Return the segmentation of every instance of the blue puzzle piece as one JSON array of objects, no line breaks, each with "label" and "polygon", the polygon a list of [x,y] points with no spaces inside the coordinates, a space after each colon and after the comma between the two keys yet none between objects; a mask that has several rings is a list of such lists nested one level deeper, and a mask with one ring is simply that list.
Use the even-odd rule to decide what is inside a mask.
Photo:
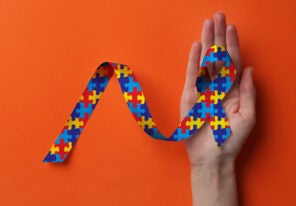
[{"label": "blue puzzle piece", "polygon": [[205,92],[207,87],[212,83],[208,81],[207,82],[207,77],[205,76],[200,76],[199,78],[198,76],[196,83],[196,87],[198,92]]},{"label": "blue puzzle piece", "polygon": [[102,91],[99,91],[96,93],[103,92],[105,88],[106,88],[109,81],[109,79],[106,75],[105,77],[100,78],[100,88],[104,88],[103,89]]},{"label": "blue puzzle piece", "polygon": [[87,115],[88,113],[88,117],[90,117],[91,113],[93,112],[94,106],[95,105],[89,104],[88,105],[86,108],[83,102],[79,102],[75,108],[76,113],[78,113],[78,118],[84,118],[86,113]]},{"label": "blue puzzle piece", "polygon": [[91,91],[95,89],[96,85],[96,81],[92,79],[91,78],[87,85],[88,91]]},{"label": "blue puzzle piece", "polygon": [[214,107],[214,116],[218,116],[218,120],[221,120],[221,118],[226,118],[226,114],[224,109],[222,105],[222,100],[218,100],[217,104],[216,104],[212,107]]},{"label": "blue puzzle piece", "polygon": [[143,130],[149,135],[156,139],[166,140],[164,139],[166,139],[165,136],[164,136],[159,132],[157,128],[152,128],[148,129]]},{"label": "blue puzzle piece", "polygon": [[221,48],[218,48],[217,53],[215,53],[212,55],[218,59],[216,60],[223,61],[225,62],[225,66],[230,66],[231,58],[226,50],[224,51],[221,50]]},{"label": "blue puzzle piece", "polygon": [[227,55],[227,51],[225,50],[226,51],[221,51],[223,50],[219,47],[218,46],[217,52],[212,55],[217,58],[218,62],[219,61],[223,60],[223,62],[225,58],[226,60]]},{"label": "blue puzzle piece", "polygon": [[75,126],[72,126],[71,130],[69,130],[68,129],[67,134],[72,136],[71,137],[69,140],[70,141],[71,141],[73,145],[74,145],[82,131],[82,128],[75,128]]},{"label": "blue puzzle piece", "polygon": [[218,146],[222,146],[222,145],[226,139],[230,136],[231,132],[230,128],[223,128],[222,130],[221,125],[219,125],[217,130],[213,130],[213,134],[216,142],[217,142]]},{"label": "blue puzzle piece", "polygon": [[[55,162],[62,162],[64,161],[60,158],[60,154],[55,154],[56,159]],[[68,155],[66,154],[64,154],[64,158],[65,160]]]},{"label": "blue puzzle piece", "polygon": [[48,152],[48,153],[44,159],[43,162],[56,162],[56,156],[54,153],[52,156],[51,152]]},{"label": "blue puzzle piece", "polygon": [[[63,160],[61,159],[59,154],[52,154],[49,152],[43,161],[44,162],[63,162]],[[64,158],[68,157],[66,156],[68,155],[64,155]]]},{"label": "blue puzzle piece", "polygon": [[213,91],[216,90],[218,91],[218,94],[221,94],[222,92],[226,92],[226,86],[227,86],[226,84],[227,82],[225,77],[222,77],[220,73],[217,76],[212,82],[209,87],[211,88],[209,89]]},{"label": "blue puzzle piece", "polygon": [[67,131],[69,130],[64,129],[62,133],[61,132],[55,142],[55,144],[59,144],[61,139],[64,139],[64,142],[69,142],[69,139],[73,138],[71,137],[73,136],[69,135]]},{"label": "blue puzzle piece", "polygon": [[207,56],[205,55],[202,62],[201,66],[205,67],[206,66],[210,63],[212,63],[218,60],[218,58],[214,56],[214,52],[210,52],[210,55]]},{"label": "blue puzzle piece", "polygon": [[135,105],[131,102],[127,102],[129,108],[132,114],[137,114],[135,115],[139,117],[143,115],[141,114],[144,114],[145,110],[141,108],[141,105],[139,104],[138,103],[135,108],[134,106]]},{"label": "blue puzzle piece", "polygon": [[134,81],[134,77],[132,76],[127,76],[129,77],[125,78],[127,81],[128,82],[124,82],[124,86],[127,88],[127,92],[132,92],[134,91],[134,87],[138,88],[137,89],[137,91],[141,91],[141,89],[140,85],[138,81]]},{"label": "blue puzzle piece", "polygon": [[82,103],[78,102],[75,106],[75,107],[72,112],[71,115],[72,119],[79,118],[80,115],[78,111],[77,113],[77,109],[78,109],[82,106],[80,104]]},{"label": "blue puzzle piece", "polygon": [[202,105],[201,109],[198,110],[199,114],[200,112],[201,114],[200,118],[205,118],[208,116],[205,114],[209,113],[211,118],[214,114],[214,109],[213,104],[210,104],[210,107],[207,107],[205,102],[201,102],[200,104]]},{"label": "blue puzzle piece", "polygon": [[231,61],[232,61],[230,56],[227,52],[227,55],[224,59],[223,57],[223,61],[226,63],[224,64],[227,68],[228,67],[231,65]]},{"label": "blue puzzle piece", "polygon": [[129,81],[128,77],[123,77],[122,75],[122,77],[118,79],[120,85],[122,90],[122,92],[128,92],[128,88],[129,87],[125,86]]},{"label": "blue puzzle piece", "polygon": [[142,111],[142,116],[143,116],[147,119],[152,117],[148,108],[148,107],[147,103],[143,103],[145,104],[140,104],[140,107],[143,112]]},{"label": "blue puzzle piece", "polygon": [[184,133],[182,132],[182,128],[177,128],[171,136],[173,142],[174,141],[180,141],[180,140],[189,138],[191,136],[189,132],[190,131],[186,129],[186,132]]},{"label": "blue puzzle piece", "polygon": [[202,115],[201,110],[203,107],[204,106],[200,103],[196,103],[198,104],[195,104],[187,114],[186,117],[192,116],[197,117],[201,117]]},{"label": "blue puzzle piece", "polygon": [[231,79],[228,75],[227,77],[226,75],[225,80],[227,82],[223,83],[223,85],[225,88],[225,92],[228,92],[230,89],[233,83],[231,80]]},{"label": "blue puzzle piece", "polygon": [[96,93],[99,94],[99,93],[104,91],[109,81],[109,77],[107,76],[100,77],[99,75],[96,75],[96,77],[91,79],[88,84],[87,87],[89,91],[96,90]]}]

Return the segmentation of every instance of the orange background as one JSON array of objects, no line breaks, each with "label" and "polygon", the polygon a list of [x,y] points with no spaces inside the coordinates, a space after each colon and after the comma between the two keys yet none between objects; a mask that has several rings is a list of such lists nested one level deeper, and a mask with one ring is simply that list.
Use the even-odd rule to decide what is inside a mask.
[{"label": "orange background", "polygon": [[294,205],[296,201],[295,130],[295,63],[296,56],[295,47],[296,25],[294,0],[270,1],[256,0],[230,1],[212,0],[208,1],[194,0],[187,1],[157,0],[145,1],[127,0],[71,0],[38,1],[34,0],[0,0],[0,56],[1,132],[0,152],[1,158],[0,183],[0,205],[163,205],[191,205],[190,174],[190,167],[183,143],[171,143],[154,140],[146,135],[137,125],[124,102],[116,79],[112,79],[103,97],[83,132],[74,150],[65,164],[46,164],[40,163],[61,130],[89,79],[98,65],[104,61],[110,61],[127,64],[133,69],[145,93],[151,112],[161,131],[168,136],[179,122],[179,101],[184,82],[188,55],[192,42],[199,39],[203,20],[208,17],[212,17],[215,11],[222,10],[227,14],[228,22],[237,24],[239,32],[244,65],[253,65],[256,84],[258,92],[258,120],[257,127],[248,140],[238,160],[237,169],[241,205]]}]

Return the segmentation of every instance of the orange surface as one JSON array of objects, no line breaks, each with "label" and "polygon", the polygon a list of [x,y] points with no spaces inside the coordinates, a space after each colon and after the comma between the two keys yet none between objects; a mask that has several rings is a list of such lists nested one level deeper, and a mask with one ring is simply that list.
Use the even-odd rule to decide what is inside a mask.
[{"label": "orange surface", "polygon": [[159,205],[182,206],[191,205],[190,169],[183,143],[171,143],[156,141],[144,134],[137,125],[124,102],[116,79],[112,79],[103,97],[87,125],[70,157],[65,164],[42,164],[42,160],[70,114],[77,100],[97,65],[106,60],[127,64],[133,69],[142,86],[153,116],[161,130],[168,136],[179,122],[179,101],[184,81],[188,54],[192,41],[200,39],[202,21],[218,10],[224,10],[230,22],[236,23],[239,31],[244,65],[253,65],[258,94],[258,125],[246,144],[239,158],[237,166],[241,205],[294,205],[296,201],[295,190],[296,183],[295,148],[296,140],[294,132],[296,98],[295,93],[295,39],[296,33],[295,2],[291,0],[281,1],[244,0],[240,1],[203,1],[199,0],[181,1],[167,1],[104,0],[74,1],[0,0],[0,54],[1,134],[0,151],[1,159],[0,182],[0,205],[139,205],[144,206]]}]

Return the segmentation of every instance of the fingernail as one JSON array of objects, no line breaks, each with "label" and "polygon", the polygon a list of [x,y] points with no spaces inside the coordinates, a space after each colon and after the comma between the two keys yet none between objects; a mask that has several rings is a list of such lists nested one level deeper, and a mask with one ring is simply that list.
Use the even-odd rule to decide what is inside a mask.
[{"label": "fingernail", "polygon": [[236,26],[234,24],[230,24],[226,27],[229,29],[235,31],[236,30]]},{"label": "fingernail", "polygon": [[219,14],[222,18],[226,18],[225,13],[224,12],[220,10],[221,11],[217,11],[214,16],[215,17],[217,17]]}]

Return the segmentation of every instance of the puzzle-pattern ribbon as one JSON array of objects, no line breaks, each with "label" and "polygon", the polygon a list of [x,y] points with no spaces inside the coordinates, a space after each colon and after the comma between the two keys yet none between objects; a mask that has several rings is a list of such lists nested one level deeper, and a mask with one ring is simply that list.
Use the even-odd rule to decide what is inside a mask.
[{"label": "puzzle-pattern ribbon", "polygon": [[[173,133],[168,138],[161,134],[152,118],[142,90],[132,70],[126,65],[108,62],[102,63],[97,69],[87,85],[74,109],[58,137],[50,149],[43,162],[63,162],[73,147],[90,117],[103,93],[113,73],[115,73],[121,87],[124,98],[130,110],[138,124],[147,134],[156,139],[168,141],[178,141],[188,138],[194,134],[198,129],[202,127],[205,122],[209,122],[213,135],[218,147],[222,146],[225,140],[230,136],[231,132],[230,126],[224,110],[222,106],[222,100],[230,89],[234,81],[236,74],[236,70],[233,62],[229,54],[225,48],[221,46],[214,45],[206,52],[197,77],[196,86],[200,95],[194,105],[191,109],[179,124]],[[207,66],[218,61],[226,62],[216,77],[213,81],[210,80]]]}]

